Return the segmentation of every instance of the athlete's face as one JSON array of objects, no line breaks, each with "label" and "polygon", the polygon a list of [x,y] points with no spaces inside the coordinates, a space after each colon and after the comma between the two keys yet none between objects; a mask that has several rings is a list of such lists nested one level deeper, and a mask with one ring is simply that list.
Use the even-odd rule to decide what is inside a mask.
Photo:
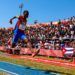
[{"label": "athlete's face", "polygon": [[27,12],[25,12],[23,13],[24,17],[24,18],[28,18],[28,16]]}]

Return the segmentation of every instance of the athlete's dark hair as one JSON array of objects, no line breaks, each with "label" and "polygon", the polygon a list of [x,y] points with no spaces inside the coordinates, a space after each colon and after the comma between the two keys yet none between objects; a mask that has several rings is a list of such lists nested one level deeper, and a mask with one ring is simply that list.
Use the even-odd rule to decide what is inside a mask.
[{"label": "athlete's dark hair", "polygon": [[29,15],[29,11],[28,10],[24,10],[23,13],[23,15],[24,13],[27,19]]}]

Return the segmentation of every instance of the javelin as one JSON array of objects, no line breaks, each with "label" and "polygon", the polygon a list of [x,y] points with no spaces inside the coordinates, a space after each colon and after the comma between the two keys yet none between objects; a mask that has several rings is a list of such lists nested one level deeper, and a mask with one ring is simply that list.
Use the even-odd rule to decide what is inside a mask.
[{"label": "javelin", "polygon": [[[20,14],[21,16],[22,12],[24,4],[22,2],[19,6],[20,10]],[[26,1],[27,1],[28,0],[26,0]]]},{"label": "javelin", "polygon": [[22,14],[23,4],[22,2],[19,6],[20,10],[20,16]]}]

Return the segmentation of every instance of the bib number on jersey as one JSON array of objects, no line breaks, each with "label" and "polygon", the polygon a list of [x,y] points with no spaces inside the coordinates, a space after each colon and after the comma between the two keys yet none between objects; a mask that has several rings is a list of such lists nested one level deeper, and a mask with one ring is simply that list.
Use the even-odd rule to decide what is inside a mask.
[{"label": "bib number on jersey", "polygon": [[25,30],[25,27],[27,27],[23,24],[22,23],[19,27],[20,30]]}]

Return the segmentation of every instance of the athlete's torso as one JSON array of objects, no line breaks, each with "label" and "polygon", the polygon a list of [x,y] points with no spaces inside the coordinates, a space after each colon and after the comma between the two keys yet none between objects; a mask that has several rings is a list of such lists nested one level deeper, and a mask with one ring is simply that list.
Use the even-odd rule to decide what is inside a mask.
[{"label": "athlete's torso", "polygon": [[26,27],[26,23],[27,21],[23,16],[19,16],[17,23],[15,27],[16,28],[22,31],[24,31]]}]

